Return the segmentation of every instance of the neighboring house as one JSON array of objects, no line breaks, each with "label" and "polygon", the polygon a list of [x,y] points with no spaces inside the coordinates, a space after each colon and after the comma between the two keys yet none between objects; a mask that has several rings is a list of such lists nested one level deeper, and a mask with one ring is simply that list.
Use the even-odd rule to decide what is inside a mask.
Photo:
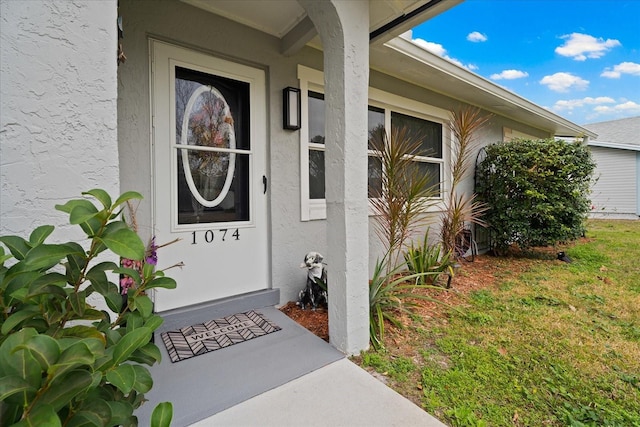
[{"label": "neighboring house", "polygon": [[[398,35],[457,4],[458,0],[350,1],[283,0],[279,1],[150,1],[114,0],[94,2],[4,1],[0,2],[1,100],[1,233],[26,236],[37,224],[66,224],[66,217],[52,207],[97,186],[113,194],[134,189],[146,196],[137,209],[137,224],[144,240],[155,234],[158,243],[182,239],[159,252],[159,267],[183,260],[185,268],[168,273],[178,281],[178,289],[154,294],[156,310],[161,313],[225,298],[267,296],[277,305],[297,298],[306,276],[299,266],[306,251],[323,252],[329,271],[329,326],[332,345],[351,355],[369,346],[368,279],[382,248],[372,230],[367,191],[369,165],[375,182],[376,154],[367,149],[368,130],[382,123],[387,129],[400,123],[426,132],[425,144],[432,154],[417,161],[440,178],[442,196],[449,185],[451,157],[449,111],[471,104],[494,116],[479,137],[486,144],[517,136],[544,138],[556,135],[574,137],[593,133],[475,74],[425,50]],[[73,228],[63,226],[52,236],[60,241],[74,237]],[[295,90],[283,101],[283,88],[299,89],[301,108],[299,118]],[[116,67],[117,44],[121,43],[127,61]],[[124,38],[119,41],[115,21],[122,16]],[[465,191],[472,191],[472,177],[463,183]],[[285,129],[283,115],[292,119]],[[293,109],[284,114],[286,103]]]},{"label": "neighboring house", "polygon": [[595,176],[597,182],[593,185],[591,197],[592,203],[591,217],[623,218],[636,219],[640,216],[640,116],[622,119],[589,124],[583,126],[598,135],[587,142],[597,166]]}]

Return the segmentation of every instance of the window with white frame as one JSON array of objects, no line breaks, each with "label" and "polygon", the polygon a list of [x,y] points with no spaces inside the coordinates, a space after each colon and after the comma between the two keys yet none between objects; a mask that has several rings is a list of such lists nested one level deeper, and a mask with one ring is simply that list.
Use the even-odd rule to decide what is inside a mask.
[{"label": "window with white frame", "polygon": [[[370,133],[394,127],[404,127],[410,132],[421,136],[420,156],[412,153],[415,165],[431,178],[430,184],[439,188],[439,195],[443,194],[442,182],[445,175],[445,167],[449,154],[445,142],[448,126],[448,111],[375,89],[369,88],[368,127]],[[322,73],[299,65],[298,70],[302,96],[301,163],[301,201],[303,221],[326,218],[325,187],[325,134],[325,105],[322,84]],[[380,192],[382,184],[381,173],[381,164],[378,154],[369,142],[368,159],[368,173],[369,197],[373,197]]]}]

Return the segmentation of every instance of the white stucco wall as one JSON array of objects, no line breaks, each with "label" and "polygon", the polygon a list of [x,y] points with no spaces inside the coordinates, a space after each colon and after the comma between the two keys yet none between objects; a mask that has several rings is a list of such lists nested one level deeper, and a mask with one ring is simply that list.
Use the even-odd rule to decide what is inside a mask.
[{"label": "white stucco wall", "polygon": [[[63,225],[67,224],[67,215],[54,209],[54,205],[79,196],[81,192],[94,188],[102,188],[114,195],[119,192],[116,106],[117,90],[116,83],[117,9],[116,0],[84,1],[19,1],[1,0],[0,6],[0,233],[27,237],[32,229],[42,224]],[[55,231],[52,239],[68,241],[80,236],[75,227],[63,226]]]},{"label": "white stucco wall", "polygon": [[[148,38],[152,37],[233,61],[264,69],[267,77],[266,97],[268,121],[267,135],[263,143],[267,145],[269,178],[271,285],[281,290],[281,303],[297,299],[298,292],[304,287],[305,272],[298,267],[305,253],[314,250],[323,252],[331,275],[333,254],[328,252],[327,220],[301,221],[300,184],[300,132],[282,130],[282,88],[289,86],[298,87],[297,64],[323,71],[323,53],[307,47],[293,56],[281,56],[279,39],[180,2],[168,1],[120,1],[120,13],[123,17],[125,34],[123,46],[128,59],[118,70],[119,77],[118,122],[121,184],[123,190],[131,189],[142,192],[147,199],[139,206],[137,218],[143,229],[151,229],[150,201],[152,186],[151,167]],[[448,110],[461,107],[459,101],[373,71],[370,75],[370,86],[430,105]],[[504,127],[540,137],[549,137],[541,131],[495,115],[480,137],[483,144],[501,141]],[[372,272],[376,259],[382,256],[383,250],[374,231],[369,216],[369,271]],[[463,191],[473,188],[473,179],[471,175],[462,185]],[[431,226],[432,233],[438,232],[437,220]]]},{"label": "white stucco wall", "polygon": [[267,78],[266,98],[268,127],[266,137],[258,143],[267,144],[269,184],[271,271],[270,283],[275,288],[281,288],[281,301],[294,300],[305,283],[306,273],[298,267],[307,252],[313,250],[326,251],[326,221],[300,222],[300,147],[299,132],[282,130],[282,88],[289,86],[297,87],[296,67],[299,62],[322,70],[322,54],[307,47],[294,57],[283,57],[280,53],[280,44],[278,39],[180,2],[166,1],[120,1],[120,12],[123,17],[125,36],[122,43],[128,61],[118,68],[119,80],[118,128],[119,132],[122,188],[126,190],[133,189],[144,194],[145,200],[139,206],[137,217],[142,229],[151,229],[151,196],[152,192],[150,130],[148,36],[153,37],[265,70]]}]

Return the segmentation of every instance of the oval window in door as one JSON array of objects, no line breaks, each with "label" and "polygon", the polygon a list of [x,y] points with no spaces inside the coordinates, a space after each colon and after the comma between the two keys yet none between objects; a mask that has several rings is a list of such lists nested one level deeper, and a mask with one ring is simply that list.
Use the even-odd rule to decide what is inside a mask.
[{"label": "oval window in door", "polygon": [[188,101],[185,109],[183,118],[180,144],[203,148],[181,149],[182,164],[188,186],[193,197],[202,205],[209,208],[218,206],[226,197],[234,177],[236,152],[231,151],[236,149],[235,133],[230,109],[223,95],[212,86],[201,85],[193,92]]}]

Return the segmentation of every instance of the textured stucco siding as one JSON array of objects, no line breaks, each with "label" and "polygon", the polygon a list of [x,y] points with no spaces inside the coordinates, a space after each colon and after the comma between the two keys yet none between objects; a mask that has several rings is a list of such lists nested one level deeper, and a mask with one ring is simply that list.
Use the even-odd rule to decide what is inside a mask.
[{"label": "textured stucco siding", "polygon": [[[54,205],[79,196],[80,192],[99,187],[115,195],[119,190],[118,174],[116,56],[117,37],[116,26],[117,0],[85,1],[4,1],[0,1],[0,195],[0,233],[27,236],[32,229],[43,224],[64,225],[67,221],[66,214],[54,210]],[[63,225],[53,236],[56,240],[69,240],[80,236],[75,230]]]},{"label": "textured stucco siding", "polygon": [[[282,303],[296,299],[299,291],[304,285],[305,273],[298,267],[305,253],[314,249],[324,254],[331,275],[331,258],[344,255],[327,253],[327,220],[301,221],[300,184],[300,132],[282,130],[282,88],[289,86],[298,87],[297,68],[299,64],[318,70],[323,70],[323,52],[306,47],[292,57],[286,57],[280,54],[280,40],[265,34],[180,2],[164,1],[120,1],[120,13],[123,17],[125,34],[123,45],[128,61],[118,69],[119,77],[118,129],[122,189],[141,191],[147,199],[139,205],[137,219],[142,229],[150,230],[152,218],[151,205],[152,187],[151,164],[149,61],[149,37],[155,38],[265,70],[266,74],[267,133],[262,143],[267,145],[269,183],[271,286],[280,289]],[[461,107],[459,101],[373,71],[370,75],[370,86],[447,110]],[[503,126],[543,138],[550,136],[541,131],[498,116],[492,116],[490,124],[479,137],[482,144],[502,141]],[[372,226],[373,219],[369,216],[369,269],[371,274],[376,260],[383,256],[383,248]],[[471,174],[462,184],[462,191],[470,191],[473,187],[472,169]],[[432,234],[437,234],[438,226],[436,218],[431,225]]]},{"label": "textured stucco siding", "polygon": [[597,165],[595,176],[598,180],[593,186],[591,197],[593,207],[592,216],[637,216],[638,199],[637,176],[637,164],[635,151],[598,147],[590,147],[593,158]]},{"label": "textured stucco siding", "polygon": [[267,145],[267,169],[269,177],[269,203],[271,278],[264,279],[274,288],[280,288],[282,302],[295,299],[305,280],[305,272],[298,267],[305,253],[311,250],[325,251],[326,247],[326,234],[325,221],[300,222],[300,133],[282,130],[282,88],[289,86],[298,87],[296,69],[298,62],[317,69],[322,69],[322,54],[307,47],[294,57],[283,57],[280,53],[280,44],[278,39],[180,2],[166,1],[120,1],[120,12],[123,17],[125,36],[123,46],[128,59],[119,69],[119,92],[118,119],[122,187],[142,192],[146,197],[137,210],[137,218],[142,230],[152,230],[151,196],[152,196],[150,119],[149,52],[149,36],[219,57],[266,70],[267,134],[256,143]]}]

